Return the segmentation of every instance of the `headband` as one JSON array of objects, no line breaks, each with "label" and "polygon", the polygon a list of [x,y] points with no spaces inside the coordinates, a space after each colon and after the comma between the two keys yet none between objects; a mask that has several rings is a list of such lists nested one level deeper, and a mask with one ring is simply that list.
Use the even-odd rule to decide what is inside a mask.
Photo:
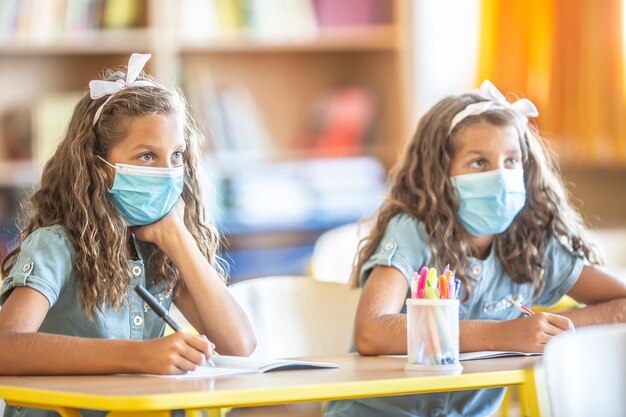
[{"label": "headband", "polygon": [[109,96],[107,100],[96,111],[92,125],[95,126],[99,118],[104,107],[111,99],[115,94],[127,88],[136,87],[158,87],[153,83],[146,80],[136,80],[146,63],[151,58],[151,54],[143,54],[133,53],[129,59],[126,80],[120,79],[116,81],[96,80],[90,81],[89,86],[91,99],[98,99],[102,97]]},{"label": "headband", "polygon": [[518,100],[513,103],[509,103],[501,92],[489,80],[485,80],[481,85],[478,95],[487,100],[467,105],[464,109],[455,115],[450,125],[449,134],[453,130],[456,125],[466,118],[472,116],[477,115],[489,110],[504,110],[509,109],[518,114],[526,118],[531,117],[537,117],[539,114],[537,109],[533,103],[528,99],[524,98]]}]

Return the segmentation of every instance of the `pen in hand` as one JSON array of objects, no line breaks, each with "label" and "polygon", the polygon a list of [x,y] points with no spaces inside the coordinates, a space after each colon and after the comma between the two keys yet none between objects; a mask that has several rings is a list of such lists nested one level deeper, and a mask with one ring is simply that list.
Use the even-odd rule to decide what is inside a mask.
[{"label": "pen in hand", "polygon": [[[162,318],[165,322],[168,325],[176,332],[182,331],[182,329],[173,319],[168,313],[166,309],[154,298],[150,292],[146,290],[143,286],[139,284],[135,288],[135,290],[138,294],[158,316]],[[213,361],[209,358],[206,363],[215,368]]]},{"label": "pen in hand", "polygon": [[534,312],[527,307],[518,302],[511,297],[507,297],[506,301],[508,302],[514,307],[523,313],[527,316],[534,315]]}]

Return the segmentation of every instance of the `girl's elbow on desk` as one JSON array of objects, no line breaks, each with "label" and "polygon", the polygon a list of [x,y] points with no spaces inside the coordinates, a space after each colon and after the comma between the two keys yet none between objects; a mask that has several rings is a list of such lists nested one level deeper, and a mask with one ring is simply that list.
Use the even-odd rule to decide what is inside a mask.
[{"label": "girl's elbow on desk", "polygon": [[249,332],[248,334],[242,335],[238,338],[230,338],[227,346],[218,347],[217,351],[221,354],[233,356],[250,356],[255,350],[257,345],[257,341],[255,336],[253,332]]},{"label": "girl's elbow on desk", "polygon": [[390,354],[395,353],[390,351],[389,339],[386,337],[381,337],[381,333],[375,330],[373,326],[359,325],[355,326],[354,341],[354,347],[359,354],[363,356],[372,356],[384,354]]}]

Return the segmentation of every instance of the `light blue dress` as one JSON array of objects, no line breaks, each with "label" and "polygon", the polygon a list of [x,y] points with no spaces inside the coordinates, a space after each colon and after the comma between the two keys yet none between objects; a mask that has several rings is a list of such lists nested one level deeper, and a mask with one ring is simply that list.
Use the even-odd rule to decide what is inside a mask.
[{"label": "light blue dress", "polygon": [[[172,294],[163,283],[156,284],[151,270],[146,271],[143,259],[148,259],[150,248],[147,244],[135,240],[135,247],[140,258],[129,263],[129,269],[132,274],[132,281],[127,294],[127,300],[118,310],[108,307],[104,311],[96,310],[93,321],[86,315],[80,303],[80,288],[73,270],[74,260],[74,250],[62,226],[57,225],[38,229],[25,239],[15,264],[0,288],[0,305],[6,301],[15,287],[27,286],[39,292],[47,298],[50,308],[39,330],[45,333],[104,339],[124,339],[143,340],[162,336],[166,325],[133,290],[136,285],[141,284],[159,300],[166,310],[170,308]],[[4,417],[39,417],[58,416],[56,412],[6,406]],[[103,412],[83,411],[82,416],[102,416]]]},{"label": "light blue dress", "polygon": [[[506,297],[512,297],[527,305],[553,305],[574,286],[584,266],[584,257],[568,249],[555,238],[551,238],[546,250],[545,261],[545,286],[540,298],[533,300],[533,285],[514,283],[504,270],[493,248],[487,258],[483,260],[472,258],[466,273],[477,281],[470,300],[460,305],[460,319],[508,320],[520,317],[521,313],[506,302]],[[325,417],[346,416],[364,417],[395,416],[427,417],[450,416],[488,416],[496,410],[504,396],[505,388],[476,390],[337,401],[329,402],[326,409]],[[378,265],[396,267],[410,282],[414,271],[418,271],[422,266],[432,264],[427,235],[423,224],[405,214],[393,217],[387,227],[383,238],[376,252],[364,263],[360,277],[360,286],[364,285],[372,269]]]}]

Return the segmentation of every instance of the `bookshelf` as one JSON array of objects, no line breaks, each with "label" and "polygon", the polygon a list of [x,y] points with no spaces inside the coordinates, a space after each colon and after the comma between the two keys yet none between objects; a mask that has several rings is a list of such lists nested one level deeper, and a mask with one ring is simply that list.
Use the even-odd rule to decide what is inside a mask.
[{"label": "bookshelf", "polygon": [[[67,14],[58,18],[65,23],[65,30],[55,21],[44,22],[44,28],[29,33],[28,25],[19,18],[42,21],[32,1],[0,0],[0,112],[0,189],[27,188],[36,184],[45,156],[37,148],[52,149],[57,138],[44,134],[33,135],[32,130],[43,131],[40,126],[22,134],[31,138],[23,145],[28,148],[22,155],[13,156],[3,148],[9,139],[2,137],[4,116],[13,112],[33,113],[49,95],[84,91],[87,85],[104,67],[126,64],[131,52],[150,52],[153,56],[146,69],[165,83],[182,87],[211,143],[214,129],[206,119],[206,90],[225,91],[233,97],[243,90],[251,101],[255,115],[261,122],[271,149],[262,154],[267,163],[330,158],[374,157],[385,167],[392,165],[412,128],[411,31],[412,2],[408,0],[347,0],[343,3],[324,0],[294,0],[287,3],[265,0],[49,0],[47,12],[62,6],[75,7],[74,15]],[[346,145],[335,143],[330,151],[323,146],[311,146],[311,126],[319,108],[341,102],[350,96],[370,119],[352,134],[356,139]],[[11,27],[6,17],[13,7],[23,8]],[[250,235],[263,233],[262,227],[240,235],[246,237],[245,249],[250,250]],[[331,219],[318,224],[320,232],[336,223]],[[289,15],[267,14],[280,8],[281,3]],[[273,24],[278,20],[296,22],[289,27]],[[287,224],[269,229],[293,232]],[[210,79],[210,87],[197,81],[203,77]],[[219,29],[205,28],[212,20]],[[217,146],[214,142],[206,152],[214,152]],[[254,12],[257,19],[251,24],[250,14]],[[302,226],[310,233],[311,224]],[[332,7],[340,7],[335,16]],[[228,243],[237,246],[235,238]],[[230,227],[239,231],[241,225]]]}]

